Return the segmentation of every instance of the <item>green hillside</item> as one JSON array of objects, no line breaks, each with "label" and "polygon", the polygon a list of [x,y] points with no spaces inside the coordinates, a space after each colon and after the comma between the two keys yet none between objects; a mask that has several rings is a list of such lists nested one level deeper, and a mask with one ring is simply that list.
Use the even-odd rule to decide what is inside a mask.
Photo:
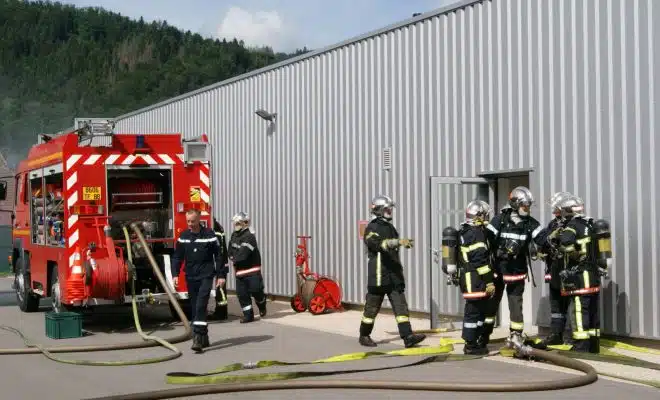
[{"label": "green hillside", "polygon": [[292,54],[275,53],[269,48],[247,49],[242,42],[206,39],[197,34],[182,31],[163,22],[146,23],[142,20],[137,21],[100,8],[77,8],[59,3],[0,0],[0,146],[13,155],[11,164],[24,154],[40,132],[52,133],[71,126],[74,116],[115,116],[282,60],[306,52],[307,48]]}]

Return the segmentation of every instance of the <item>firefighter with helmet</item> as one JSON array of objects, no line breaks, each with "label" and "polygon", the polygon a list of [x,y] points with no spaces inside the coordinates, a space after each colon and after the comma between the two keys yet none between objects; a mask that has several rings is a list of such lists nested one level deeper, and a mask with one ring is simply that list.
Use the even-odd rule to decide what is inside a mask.
[{"label": "firefighter with helmet", "polygon": [[584,202],[578,196],[570,196],[562,201],[559,205],[563,226],[557,235],[559,243],[559,249],[565,256],[565,268],[560,274],[562,286],[562,296],[569,297],[569,317],[571,324],[573,340],[573,350],[582,352],[600,353],[600,331],[599,300],[601,277],[607,277],[608,269],[612,261],[609,225],[606,221],[601,219],[594,221],[584,216]]},{"label": "firefighter with helmet", "polygon": [[545,274],[545,281],[549,286],[549,296],[551,316],[550,331],[550,335],[534,346],[543,349],[550,345],[560,345],[564,343],[563,333],[566,326],[566,318],[569,302],[567,297],[561,295],[561,286],[560,273],[564,267],[564,258],[558,249],[559,245],[557,235],[562,226],[562,219],[559,206],[563,200],[571,196],[571,193],[563,191],[554,193],[548,202],[552,210],[553,218],[539,235],[542,239],[542,243],[539,247],[539,257],[546,263]]},{"label": "firefighter with helmet", "polygon": [[200,225],[200,211],[192,209],[185,213],[189,229],[183,231],[177,240],[175,249],[172,259],[172,272],[174,287],[178,286],[178,278],[182,262],[185,262],[185,275],[192,312],[193,345],[191,349],[196,352],[200,352],[210,345],[208,336],[207,309],[214,278],[219,282],[225,280],[224,270],[220,264],[220,247],[213,231]]},{"label": "firefighter with helmet", "polygon": [[[491,300],[495,293],[494,272],[490,264],[491,257],[486,229],[490,217],[491,209],[489,204],[481,200],[474,200],[467,204],[465,212],[465,221],[461,224],[459,232],[452,228],[446,228],[443,232],[443,247],[449,235],[458,238],[445,254],[453,254],[458,260],[448,262],[443,262],[443,272],[452,275],[458,272],[458,284],[465,300],[462,334],[462,338],[465,342],[464,354],[484,355],[488,354],[487,339],[484,335],[484,325]],[[459,274],[455,261],[459,261],[461,270]]]},{"label": "firefighter with helmet", "polygon": [[265,316],[267,312],[267,299],[264,291],[265,287],[261,271],[261,256],[255,235],[250,228],[250,219],[247,213],[243,212],[238,212],[231,218],[234,226],[234,231],[231,236],[228,247],[228,255],[233,264],[236,278],[236,291],[239,303],[242,309],[243,315],[240,321],[242,323],[254,322],[254,313],[252,305],[252,298],[255,300],[261,317]]},{"label": "firefighter with helmet", "polygon": [[502,209],[500,214],[494,217],[487,226],[493,255],[493,265],[496,275],[495,281],[496,291],[484,325],[484,338],[489,338],[493,330],[494,322],[505,287],[509,303],[510,319],[510,331],[509,342],[523,343],[523,331],[524,327],[523,312],[523,296],[525,285],[529,270],[530,246],[533,240],[537,245],[541,243],[539,234],[542,230],[540,223],[530,214],[534,199],[529,189],[523,186],[517,186],[509,193],[509,207]]},{"label": "firefighter with helmet", "polygon": [[368,280],[367,291],[363,315],[359,331],[359,343],[364,346],[375,347],[375,343],[370,336],[373,329],[375,320],[380,310],[383,301],[386,295],[392,306],[400,336],[403,340],[405,347],[412,347],[425,339],[426,335],[413,333],[409,318],[409,312],[405,294],[405,283],[402,264],[399,253],[400,246],[409,249],[413,247],[413,239],[399,238],[399,233],[392,223],[393,211],[395,204],[389,196],[379,195],[372,199],[371,206],[371,213],[375,216],[366,227],[364,233],[364,242],[368,256]]},{"label": "firefighter with helmet", "polygon": [[[223,226],[218,222],[216,218],[213,218],[213,229],[219,243],[220,249],[220,259],[218,263],[216,263],[217,267],[224,269],[222,273],[226,278],[229,268],[229,261],[225,233]],[[218,278],[216,293],[216,306],[213,317],[218,320],[226,320],[228,317],[228,303],[226,293],[226,279]]]}]

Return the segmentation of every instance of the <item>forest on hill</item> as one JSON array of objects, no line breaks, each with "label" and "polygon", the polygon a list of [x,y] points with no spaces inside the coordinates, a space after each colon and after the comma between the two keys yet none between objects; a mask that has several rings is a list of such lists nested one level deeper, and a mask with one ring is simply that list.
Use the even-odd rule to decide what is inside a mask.
[{"label": "forest on hill", "polygon": [[55,2],[11,0],[0,0],[0,148],[9,155],[10,165],[23,157],[30,146],[35,143],[37,133],[54,133],[71,126],[75,117],[113,117],[283,60],[307,52],[306,47],[292,54],[278,53],[269,48],[248,48],[241,41],[210,39],[189,31],[185,32],[164,22],[146,23],[143,19],[135,20],[101,8],[80,8]]}]

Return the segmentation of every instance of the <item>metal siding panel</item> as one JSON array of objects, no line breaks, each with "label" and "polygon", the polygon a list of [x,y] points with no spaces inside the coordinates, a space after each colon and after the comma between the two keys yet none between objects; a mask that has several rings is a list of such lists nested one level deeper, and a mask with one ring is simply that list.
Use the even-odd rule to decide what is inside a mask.
[{"label": "metal siding panel", "polygon": [[[222,222],[242,207],[252,213],[263,252],[269,292],[288,296],[295,290],[291,255],[298,232],[312,234],[312,269],[338,277],[344,285],[345,301],[362,304],[365,290],[366,262],[363,246],[356,238],[356,220],[368,217],[367,202],[378,192],[391,194],[399,204],[396,221],[402,235],[416,238],[415,250],[403,252],[411,310],[429,310],[429,249],[439,245],[429,242],[430,228],[428,176],[463,176],[494,169],[533,168],[530,185],[538,199],[535,214],[544,225],[551,218],[545,201],[551,193],[566,188],[584,197],[590,215],[610,220],[613,232],[615,264],[602,295],[603,332],[660,338],[659,297],[648,295],[658,290],[656,231],[660,222],[654,201],[658,182],[655,163],[655,84],[657,12],[650,0],[609,0],[596,9],[590,1],[537,2],[533,6],[522,0],[494,0],[481,2],[438,15],[257,74],[209,90],[118,121],[118,131],[181,131],[187,136],[210,130],[217,166],[214,206]],[[266,124],[253,114],[259,106],[278,113],[277,132],[266,137]],[[442,308],[461,311],[457,294],[441,288]],[[381,170],[382,148],[392,146],[392,171]],[[544,284],[532,290],[535,303],[548,294]],[[447,194],[446,205],[459,198],[460,193]],[[541,315],[534,304],[535,322]],[[239,155],[245,164],[235,162]]]}]

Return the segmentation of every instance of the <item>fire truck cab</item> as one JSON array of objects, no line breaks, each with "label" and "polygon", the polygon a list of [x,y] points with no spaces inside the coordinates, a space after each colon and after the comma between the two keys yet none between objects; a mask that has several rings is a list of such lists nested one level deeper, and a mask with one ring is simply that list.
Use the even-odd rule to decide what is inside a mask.
[{"label": "fire truck cab", "polygon": [[[74,130],[53,136],[41,135],[38,143],[30,149],[27,158],[19,163],[15,175],[16,190],[12,215],[13,235],[12,269],[15,277],[14,287],[20,309],[25,312],[38,311],[41,298],[50,297],[55,312],[82,307],[89,308],[106,304],[126,304],[131,302],[131,280],[135,281],[137,302],[167,302],[167,295],[155,275],[144,251],[129,224],[137,223],[170,286],[183,302],[188,298],[183,264],[178,286],[174,289],[170,259],[178,235],[187,228],[185,213],[188,209],[200,210],[202,225],[212,227],[211,202],[211,151],[206,135],[185,141],[181,134],[114,134],[114,123],[110,120],[94,119],[75,119]],[[129,264],[124,226],[128,229],[134,263]],[[0,185],[0,200],[7,197],[7,181]]]}]

